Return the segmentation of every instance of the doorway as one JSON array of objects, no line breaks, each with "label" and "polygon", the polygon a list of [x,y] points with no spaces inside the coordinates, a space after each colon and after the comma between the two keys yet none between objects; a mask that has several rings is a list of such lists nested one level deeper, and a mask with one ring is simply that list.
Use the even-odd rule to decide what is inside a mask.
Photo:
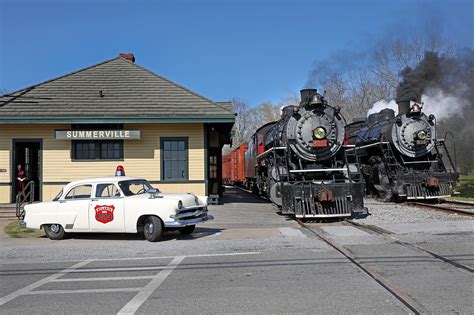
[{"label": "doorway", "polygon": [[34,183],[34,201],[41,201],[42,186],[41,188],[42,180],[42,139],[22,139],[20,140],[14,139],[12,145],[13,149],[12,168],[12,203],[16,202],[16,196],[18,192],[17,182],[16,178],[18,165],[21,165],[24,171],[28,182],[33,181]]}]

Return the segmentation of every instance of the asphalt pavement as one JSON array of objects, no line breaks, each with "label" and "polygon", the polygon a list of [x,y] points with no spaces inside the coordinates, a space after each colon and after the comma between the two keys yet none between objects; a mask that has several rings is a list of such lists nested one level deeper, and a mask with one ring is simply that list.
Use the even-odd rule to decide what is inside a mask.
[{"label": "asphalt pavement", "polygon": [[350,251],[360,263],[376,271],[430,313],[474,313],[472,272],[442,261],[425,252],[403,245],[404,242],[424,248],[472,268],[474,255],[472,221],[459,221],[460,232],[454,224],[449,231],[438,226],[434,229],[396,225],[389,235],[378,234],[339,222],[324,224],[309,224],[304,228],[289,218],[277,214],[275,208],[266,201],[234,188],[227,188],[224,205],[211,206],[210,210],[216,219],[197,228],[192,236],[182,236],[176,232],[168,233],[162,242],[150,243],[135,235],[119,234],[75,234],[64,240],[54,241],[45,238],[27,239],[0,238],[0,314],[28,313],[33,314],[66,313],[71,314],[200,314],[247,313],[263,314],[288,313],[311,314],[406,314],[412,312],[400,299],[349,259],[310,231],[317,230]]}]

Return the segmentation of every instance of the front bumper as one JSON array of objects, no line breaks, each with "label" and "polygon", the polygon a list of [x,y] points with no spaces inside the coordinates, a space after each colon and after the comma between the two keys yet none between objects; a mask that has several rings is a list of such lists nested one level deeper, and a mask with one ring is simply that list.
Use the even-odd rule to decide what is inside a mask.
[{"label": "front bumper", "polygon": [[195,210],[197,211],[181,213],[171,215],[170,217],[174,219],[174,221],[168,221],[164,222],[164,226],[168,228],[183,227],[190,225],[194,225],[199,223],[203,223],[214,219],[214,217],[204,210]]}]

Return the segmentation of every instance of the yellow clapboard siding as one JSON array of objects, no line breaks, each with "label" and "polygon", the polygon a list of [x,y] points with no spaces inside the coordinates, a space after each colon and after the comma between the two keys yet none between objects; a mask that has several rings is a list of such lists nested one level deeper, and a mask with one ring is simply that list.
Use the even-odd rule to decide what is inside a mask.
[{"label": "yellow clapboard siding", "polygon": [[[189,152],[189,180],[205,180],[205,172],[204,128],[203,124],[128,124],[123,127],[127,129],[139,129],[141,133],[141,140],[124,140],[124,161],[71,161],[71,140],[54,140],[55,129],[69,129],[70,125],[58,125],[0,125],[0,169],[4,168],[8,172],[0,172],[0,182],[5,183],[11,182],[11,159],[12,139],[43,139],[43,182],[52,182],[43,186],[43,200],[51,200],[63,185],[54,185],[55,182],[67,182],[85,178],[107,176],[113,175],[117,165],[123,165],[127,175],[147,178],[151,181],[160,181],[160,137],[187,137]],[[205,184],[187,183],[189,184],[165,184],[174,192],[187,192],[196,189],[196,193],[204,195]],[[0,188],[0,203],[10,201],[10,186],[5,188]]]}]

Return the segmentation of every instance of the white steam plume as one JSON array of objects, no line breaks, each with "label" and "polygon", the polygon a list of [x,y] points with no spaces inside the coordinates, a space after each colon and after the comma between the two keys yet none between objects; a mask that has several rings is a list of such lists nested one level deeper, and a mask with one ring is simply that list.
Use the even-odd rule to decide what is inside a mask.
[{"label": "white steam plume", "polygon": [[[423,111],[426,115],[434,114],[437,119],[440,120],[447,118],[455,114],[462,114],[463,107],[468,104],[465,99],[457,97],[452,94],[446,93],[439,89],[431,89],[422,95]],[[394,110],[396,116],[398,112],[398,106],[394,99],[388,102],[384,100],[380,100],[374,104],[368,111],[367,116],[374,113],[377,113],[386,108]]]},{"label": "white steam plume", "polygon": [[394,99],[388,102],[384,100],[381,100],[373,104],[373,106],[368,110],[367,115],[367,116],[374,113],[377,113],[386,108],[387,108],[391,109],[395,111],[395,116],[398,112],[398,106]]},{"label": "white steam plume", "polygon": [[466,105],[466,101],[463,99],[455,96],[451,94],[445,93],[439,89],[432,89],[422,96],[423,108],[423,112],[428,115],[433,113],[437,119],[440,120],[447,118],[455,114],[462,114],[462,108]]}]

